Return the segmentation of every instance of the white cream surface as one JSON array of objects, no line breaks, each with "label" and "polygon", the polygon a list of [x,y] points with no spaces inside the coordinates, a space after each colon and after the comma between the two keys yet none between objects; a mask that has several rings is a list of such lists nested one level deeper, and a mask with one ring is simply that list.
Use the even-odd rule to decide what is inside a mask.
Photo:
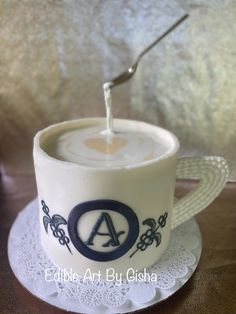
[{"label": "white cream surface", "polygon": [[47,146],[46,150],[48,154],[55,158],[63,161],[67,161],[80,164],[86,166],[97,168],[132,167],[158,158],[168,153],[171,148],[171,144],[159,137],[156,134],[143,130],[126,129],[125,127],[120,127],[116,128],[113,134],[107,134],[105,126],[101,125],[97,126],[89,126],[63,132],[51,138]]}]

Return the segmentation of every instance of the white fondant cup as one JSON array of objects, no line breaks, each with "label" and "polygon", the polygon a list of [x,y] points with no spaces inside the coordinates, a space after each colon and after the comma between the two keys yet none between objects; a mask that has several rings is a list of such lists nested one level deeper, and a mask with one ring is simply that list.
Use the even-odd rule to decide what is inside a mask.
[{"label": "white fondant cup", "polygon": [[[58,160],[48,155],[43,149],[44,143],[51,135],[61,130],[65,131],[72,128],[105,124],[105,120],[101,118],[68,121],[53,125],[37,133],[34,140],[34,158],[40,214],[40,229],[42,245],[46,253],[58,266],[82,275],[88,274],[88,270],[105,278],[114,271],[125,276],[129,268],[136,270],[141,270],[154,264],[166,249],[169,240],[171,229],[185,221],[203,209],[221,192],[228,177],[228,169],[226,161],[219,157],[198,157],[182,158],[177,162],[179,143],[176,137],[168,131],[146,123],[128,120],[115,120],[115,125],[129,126],[140,130],[148,130],[160,136],[169,143],[170,148],[166,154],[156,159],[129,167],[118,167],[111,169],[89,167],[70,162]],[[173,206],[176,174],[179,178],[200,178],[199,187],[182,198]]]}]

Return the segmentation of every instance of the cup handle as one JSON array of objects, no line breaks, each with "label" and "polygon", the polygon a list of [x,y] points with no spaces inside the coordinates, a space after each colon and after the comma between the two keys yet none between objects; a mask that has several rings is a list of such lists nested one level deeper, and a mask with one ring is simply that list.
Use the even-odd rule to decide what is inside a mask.
[{"label": "cup handle", "polygon": [[177,169],[177,178],[187,179],[191,178],[195,178],[199,179],[199,183],[197,187],[191,191],[186,195],[175,202],[173,211],[172,222],[171,228],[173,229],[201,211],[209,205],[220,193],[222,191],[229,176],[229,169],[226,160],[220,157],[211,156],[209,157],[183,157],[178,160]]}]

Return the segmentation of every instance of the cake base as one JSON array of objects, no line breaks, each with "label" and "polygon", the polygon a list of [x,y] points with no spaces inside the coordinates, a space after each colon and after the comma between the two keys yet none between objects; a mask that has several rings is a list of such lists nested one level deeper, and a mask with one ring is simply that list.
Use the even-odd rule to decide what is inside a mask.
[{"label": "cake base", "polygon": [[202,248],[200,231],[194,218],[191,219],[172,231],[169,245],[165,253],[157,263],[143,272],[143,276],[139,277],[136,272],[130,274],[131,276],[129,280],[113,280],[111,275],[107,281],[98,279],[93,281],[89,279],[89,274],[83,278],[72,273],[58,268],[48,257],[43,250],[40,241],[38,219],[38,204],[36,198],[26,206],[18,215],[10,231],[8,242],[8,254],[10,265],[15,275],[24,287],[37,297],[50,304],[62,309],[79,313],[124,313],[142,309],[160,302],[171,296],[183,286],[193,274],[198,264],[200,257]]}]

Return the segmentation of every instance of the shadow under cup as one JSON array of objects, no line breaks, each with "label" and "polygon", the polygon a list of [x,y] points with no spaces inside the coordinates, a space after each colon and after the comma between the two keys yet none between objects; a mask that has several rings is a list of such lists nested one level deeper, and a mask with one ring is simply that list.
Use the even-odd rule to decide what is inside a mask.
[{"label": "shadow under cup", "polygon": [[83,276],[89,272],[99,274],[104,278],[113,271],[124,276],[129,275],[130,270],[139,271],[152,265],[157,261],[167,247],[170,235],[176,175],[177,157],[179,142],[173,134],[161,128],[142,122],[127,120],[115,120],[115,131],[116,127],[156,137],[166,145],[167,149],[165,153],[153,159],[127,166],[107,167],[86,166],[75,162],[59,160],[49,155],[48,146],[49,142],[63,133],[94,126],[106,126],[106,119],[99,118],[68,121],[53,125],[37,133],[34,139],[34,162],[38,193],[40,233],[42,245],[46,253],[56,265],[67,271],[71,271]]}]

